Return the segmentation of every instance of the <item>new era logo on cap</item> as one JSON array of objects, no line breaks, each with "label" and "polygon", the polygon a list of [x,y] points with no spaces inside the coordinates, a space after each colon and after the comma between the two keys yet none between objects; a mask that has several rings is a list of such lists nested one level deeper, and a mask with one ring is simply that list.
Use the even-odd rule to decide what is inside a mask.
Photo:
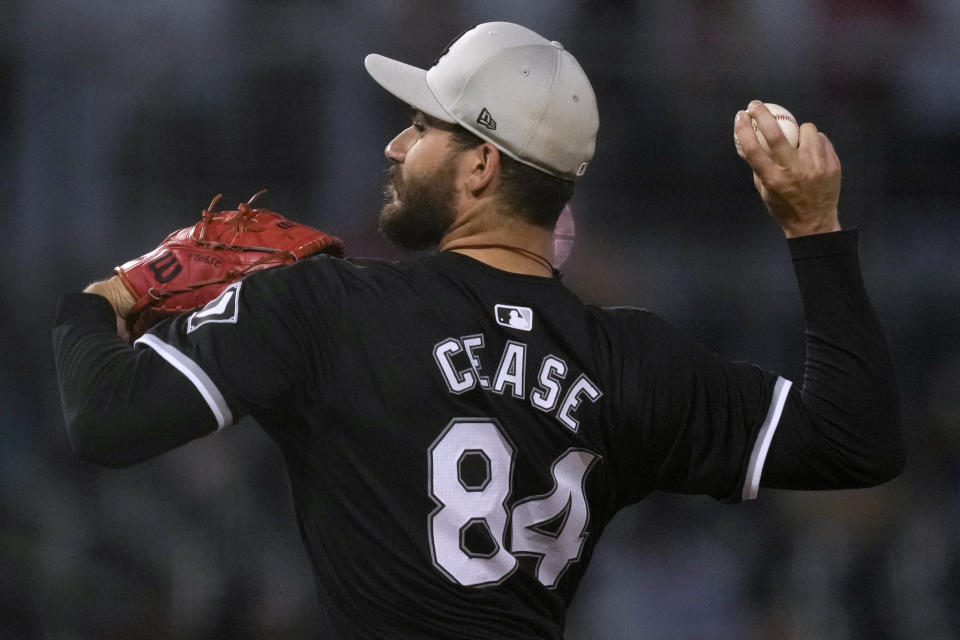
[{"label": "new era logo on cap", "polygon": [[497,124],[487,109],[484,107],[481,111],[477,119],[477,123],[491,130],[496,130]]},{"label": "new era logo on cap", "polygon": [[533,322],[533,313],[531,308],[527,307],[498,304],[495,307],[495,317],[498,324],[507,327],[524,331],[531,331]]}]

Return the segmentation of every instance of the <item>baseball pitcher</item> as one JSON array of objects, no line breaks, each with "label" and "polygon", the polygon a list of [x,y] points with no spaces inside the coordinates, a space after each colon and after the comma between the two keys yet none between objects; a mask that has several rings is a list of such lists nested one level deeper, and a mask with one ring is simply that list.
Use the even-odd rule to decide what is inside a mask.
[{"label": "baseball pitcher", "polygon": [[856,233],[839,225],[840,163],[828,138],[809,122],[800,126],[798,147],[787,141],[770,111],[757,100],[736,115],[733,128],[760,195],[787,238],[804,311],[806,350],[803,379],[792,381],[753,363],[726,361],[685,336],[651,311],[628,307],[602,308],[584,303],[562,283],[554,264],[553,226],[593,157],[599,121],[595,94],[582,68],[564,47],[514,23],[486,23],[464,32],[427,71],[375,54],[364,61],[371,78],[411,109],[411,122],[384,149],[391,166],[379,224],[384,235],[403,248],[426,251],[400,262],[344,257],[338,239],[247,203],[225,213],[209,205],[197,226],[174,233],[157,251],[123,265],[113,277],[61,298],[53,336],[65,421],[78,456],[106,467],[132,465],[252,416],[280,447],[286,460],[300,529],[329,626],[343,638],[563,638],[565,613],[605,527],[617,511],[656,491],[708,495],[727,503],[755,499],[761,487],[808,490],[871,486],[893,479],[903,467],[897,387],[884,335],[860,277]]}]

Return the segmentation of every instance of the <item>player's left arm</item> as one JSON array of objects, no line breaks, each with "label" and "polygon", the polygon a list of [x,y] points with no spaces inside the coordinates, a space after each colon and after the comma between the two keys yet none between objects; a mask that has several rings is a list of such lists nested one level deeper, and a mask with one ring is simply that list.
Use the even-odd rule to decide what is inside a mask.
[{"label": "player's left arm", "polygon": [[[343,244],[338,238],[292,221],[275,212],[249,206],[262,191],[233,211],[215,211],[219,194],[203,212],[199,223],[171,233],[157,248],[116,268],[114,277],[89,285],[82,294],[69,294],[61,299],[54,331],[55,360],[65,419],[73,447],[81,457],[110,467],[136,463],[231,423],[253,409],[249,403],[270,403],[292,386],[286,374],[294,371],[304,349],[281,337],[298,314],[297,295],[282,297],[280,284],[260,289],[261,303],[245,313],[240,324],[240,286],[246,284],[244,300],[258,297],[254,276],[317,254],[343,255]],[[141,335],[162,318],[177,318],[160,334]],[[294,306],[279,318],[272,316],[282,310],[281,298]],[[194,310],[192,325],[184,312]],[[141,349],[130,348],[131,338]],[[203,324],[210,327],[193,334]]]},{"label": "player's left arm", "polygon": [[64,294],[60,299],[53,334],[53,346],[64,417],[72,447],[79,458],[107,467],[125,467],[150,458],[215,430],[218,425],[202,396],[186,377],[150,349],[135,349],[117,334],[124,326],[109,294],[111,287],[104,282],[81,293]]},{"label": "player's left arm", "polygon": [[[303,298],[310,298],[303,270],[276,268],[258,272],[234,284],[201,310],[176,316],[155,326],[131,345],[117,335],[118,319],[123,327],[123,301],[112,295],[111,279],[89,287],[84,294],[66,294],[61,297],[53,337],[57,373],[66,425],[74,451],[83,459],[105,466],[126,466],[143,461],[220,428],[227,427],[246,415],[272,406],[305,388],[317,388],[307,382],[317,375],[306,367],[306,352],[312,348],[301,340],[307,324],[322,338],[325,324],[305,313]],[[312,284],[315,294],[323,287],[314,280]]]}]

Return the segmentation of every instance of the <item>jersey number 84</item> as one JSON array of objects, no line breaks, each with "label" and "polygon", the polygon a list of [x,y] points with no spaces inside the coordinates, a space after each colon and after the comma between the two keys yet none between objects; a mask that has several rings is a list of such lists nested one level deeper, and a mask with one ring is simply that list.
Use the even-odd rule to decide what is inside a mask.
[{"label": "jersey number 84", "polygon": [[[587,533],[590,516],[584,490],[586,476],[599,456],[583,449],[571,448],[553,462],[552,469],[554,487],[550,492],[522,499],[509,508],[507,504],[511,491],[515,450],[495,420],[486,418],[458,418],[451,421],[429,449],[429,495],[438,504],[427,520],[433,564],[451,581],[464,586],[488,586],[501,583],[517,569],[517,555],[528,555],[537,558],[536,577],[545,586],[554,587],[568,566],[579,558]],[[511,547],[505,548],[504,539],[509,523]]]}]

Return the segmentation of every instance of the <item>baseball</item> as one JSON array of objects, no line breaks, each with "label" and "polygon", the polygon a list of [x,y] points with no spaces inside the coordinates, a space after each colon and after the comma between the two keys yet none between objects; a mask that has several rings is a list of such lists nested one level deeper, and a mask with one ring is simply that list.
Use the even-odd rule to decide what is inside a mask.
[{"label": "baseball", "polygon": [[[764,103],[768,110],[773,114],[786,138],[794,147],[798,147],[799,143],[799,126],[795,117],[784,107],[771,103]],[[766,141],[758,128],[756,121],[751,118],[754,130],[761,145],[766,151],[770,151]],[[742,158],[744,157],[738,140],[736,134],[734,134],[735,145],[738,155]]]}]

